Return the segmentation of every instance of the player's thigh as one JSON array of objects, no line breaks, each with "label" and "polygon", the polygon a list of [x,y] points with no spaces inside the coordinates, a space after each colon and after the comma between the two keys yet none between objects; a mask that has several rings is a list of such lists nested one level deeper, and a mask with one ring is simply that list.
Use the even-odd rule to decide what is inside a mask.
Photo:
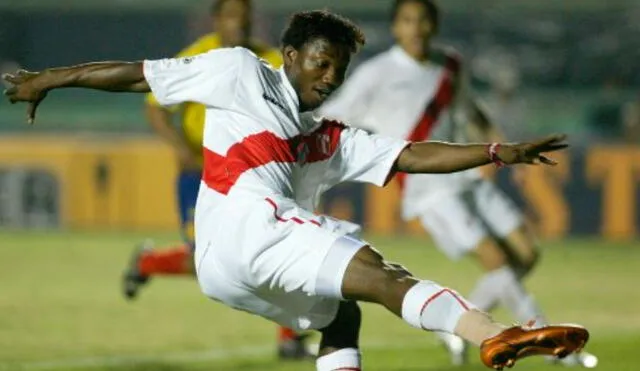
[{"label": "player's thigh", "polygon": [[[284,313],[291,321],[285,323],[275,315],[260,307],[252,309],[241,304],[244,298],[222,297],[212,291],[210,296],[218,297],[231,305],[275,320],[279,323],[299,329],[316,329],[324,327],[333,321],[341,296],[342,277],[351,258],[365,243],[355,238],[345,236],[345,231],[337,232],[322,219],[311,213],[298,207],[289,200],[269,200],[251,205],[250,211],[236,218],[233,210],[227,210],[225,218],[214,224],[215,230],[207,231],[204,227],[198,229],[198,259],[203,261],[204,250],[214,254],[211,264],[228,277],[233,277],[232,281]],[[212,248],[203,250],[200,240],[207,233],[211,234]],[[228,231],[223,235],[216,236],[215,228]],[[203,269],[199,267],[199,276],[204,277]]]},{"label": "player's thigh", "polygon": [[472,255],[483,269],[484,271],[489,272],[500,268],[508,264],[508,258],[499,242],[491,236],[488,236],[481,241],[480,241],[472,251]]},{"label": "player's thigh", "polygon": [[478,210],[481,215],[491,230],[493,234],[503,241],[503,248],[508,249],[507,254],[519,264],[528,265],[532,265],[537,258],[538,254],[537,248],[532,237],[526,230],[523,216],[513,201],[493,183],[488,181],[483,181],[473,190],[475,201],[478,206]]},{"label": "player's thigh", "polygon": [[[270,280],[260,285],[252,285],[242,272],[247,268],[246,264],[239,259],[224,257],[218,250],[205,248],[205,252],[198,259],[198,279],[201,290],[208,297],[235,309],[257,315],[281,325],[299,331],[324,328],[333,322],[341,300],[311,295],[300,289],[289,291],[283,289],[276,272],[282,272],[282,269],[272,268],[273,276]],[[275,285],[280,284],[280,287],[268,287],[269,281]],[[291,278],[286,275],[287,283],[291,283]]]},{"label": "player's thigh", "polygon": [[360,240],[339,234],[310,222],[301,215],[298,220],[305,220],[301,224],[292,221],[284,222],[288,231],[283,238],[263,252],[252,266],[252,286],[256,287],[259,295],[284,310],[295,320],[290,326],[297,329],[318,329],[326,327],[333,322],[342,296],[341,285],[348,263],[364,243]]},{"label": "player's thigh", "polygon": [[444,195],[428,206],[419,218],[423,226],[430,234],[439,250],[453,260],[457,260],[476,249],[478,245],[490,235],[489,231],[478,213],[469,192],[462,192],[449,195]]},{"label": "player's thigh", "polygon": [[185,242],[194,248],[195,242],[194,217],[195,209],[201,181],[201,172],[192,170],[190,171],[181,171],[178,176],[176,187],[177,204],[179,213],[182,235]]}]

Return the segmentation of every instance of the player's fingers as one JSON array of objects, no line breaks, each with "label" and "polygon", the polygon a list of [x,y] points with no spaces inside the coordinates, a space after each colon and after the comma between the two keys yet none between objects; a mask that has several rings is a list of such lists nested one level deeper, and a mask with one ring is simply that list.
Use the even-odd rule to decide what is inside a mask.
[{"label": "player's fingers", "polygon": [[3,94],[10,97],[14,95],[17,91],[17,87],[11,87],[5,90],[4,90]]},{"label": "player's fingers", "polygon": [[29,124],[33,124],[35,120],[36,111],[38,106],[40,103],[40,101],[34,101],[36,102],[31,102],[28,104],[27,113],[27,121]]},{"label": "player's fingers", "polygon": [[536,160],[536,158],[530,158],[523,162],[526,164],[529,165],[539,165],[539,164]]},{"label": "player's fingers", "polygon": [[551,166],[554,166],[558,164],[557,161],[554,160],[545,156],[541,156],[543,155],[539,156],[539,161],[543,164]]},{"label": "player's fingers", "polygon": [[565,143],[551,143],[553,144],[548,144],[538,149],[542,152],[551,152],[560,150],[565,149],[569,147],[569,144]]},{"label": "player's fingers", "polygon": [[18,88],[12,87],[11,88],[4,90],[3,94],[8,97],[11,104],[15,104],[17,101],[16,97],[15,99],[15,94]]},{"label": "player's fingers", "polygon": [[17,76],[7,73],[6,73],[2,75],[2,79],[9,83],[14,84],[18,83],[18,79]]},{"label": "player's fingers", "polygon": [[566,140],[567,136],[563,134],[554,134],[556,135],[551,135],[538,141],[534,143],[534,146],[539,148],[554,144],[560,143]]}]

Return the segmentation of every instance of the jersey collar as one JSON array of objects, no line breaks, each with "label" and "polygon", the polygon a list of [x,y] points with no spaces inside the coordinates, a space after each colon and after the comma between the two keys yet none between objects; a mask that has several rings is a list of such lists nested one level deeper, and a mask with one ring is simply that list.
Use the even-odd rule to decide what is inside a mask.
[{"label": "jersey collar", "polygon": [[422,68],[430,66],[430,62],[421,63],[417,61],[412,57],[408,54],[405,51],[400,45],[394,45],[390,50],[393,56],[402,63],[409,66]]}]

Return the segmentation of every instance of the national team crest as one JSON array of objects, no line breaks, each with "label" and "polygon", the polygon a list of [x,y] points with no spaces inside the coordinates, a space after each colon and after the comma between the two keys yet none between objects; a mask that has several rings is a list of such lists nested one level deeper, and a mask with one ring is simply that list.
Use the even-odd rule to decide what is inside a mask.
[{"label": "national team crest", "polygon": [[305,140],[302,140],[297,146],[296,148],[297,162],[301,164],[306,164],[309,156],[310,150],[309,146]]}]

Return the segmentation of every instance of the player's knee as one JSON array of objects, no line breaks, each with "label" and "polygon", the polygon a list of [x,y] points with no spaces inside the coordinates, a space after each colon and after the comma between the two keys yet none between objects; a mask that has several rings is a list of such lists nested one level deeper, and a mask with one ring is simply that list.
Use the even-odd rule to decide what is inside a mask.
[{"label": "player's knee", "polygon": [[500,247],[497,241],[492,238],[487,238],[478,243],[478,244],[473,252],[478,261],[485,271],[492,271],[508,265],[507,257],[503,250]]},{"label": "player's knee", "polygon": [[387,264],[380,253],[369,247],[364,247],[356,254],[347,269],[343,283],[343,296],[348,299],[355,300],[362,300],[384,304],[391,294],[399,291],[401,286],[411,285],[405,281],[410,275],[403,266]]}]

